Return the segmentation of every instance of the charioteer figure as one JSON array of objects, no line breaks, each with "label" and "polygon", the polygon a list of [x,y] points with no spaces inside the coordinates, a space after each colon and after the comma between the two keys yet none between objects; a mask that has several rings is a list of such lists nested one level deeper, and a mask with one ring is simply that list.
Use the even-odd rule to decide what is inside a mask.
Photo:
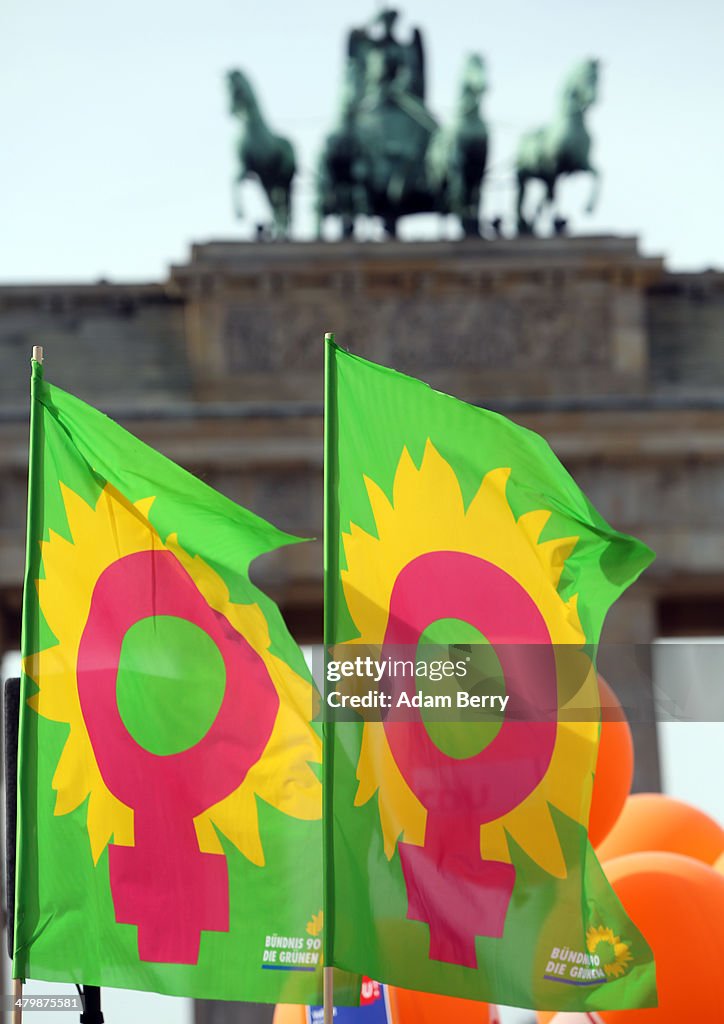
[{"label": "charioteer figure", "polygon": [[353,237],[356,219],[363,215],[381,218],[388,236],[396,236],[399,217],[420,212],[457,213],[467,235],[479,235],[480,189],[487,159],[487,129],[478,108],[486,85],[484,63],[479,55],[470,56],[464,67],[461,102],[453,124],[444,130],[425,104],[425,51],[420,30],[414,28],[410,42],[403,42],[395,35],[398,11],[386,8],[367,26],[355,29],[349,34],[341,109],[335,128],[325,141],[317,174],[317,220],[319,237],[326,216],[340,217],[343,237]]}]

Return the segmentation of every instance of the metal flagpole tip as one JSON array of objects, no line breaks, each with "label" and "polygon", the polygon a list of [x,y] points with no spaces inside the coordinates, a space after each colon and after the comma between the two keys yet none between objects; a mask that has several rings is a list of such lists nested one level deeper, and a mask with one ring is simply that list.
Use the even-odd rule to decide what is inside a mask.
[{"label": "metal flagpole tip", "polygon": [[32,359],[39,363],[43,362],[43,346],[33,346],[32,353]]}]

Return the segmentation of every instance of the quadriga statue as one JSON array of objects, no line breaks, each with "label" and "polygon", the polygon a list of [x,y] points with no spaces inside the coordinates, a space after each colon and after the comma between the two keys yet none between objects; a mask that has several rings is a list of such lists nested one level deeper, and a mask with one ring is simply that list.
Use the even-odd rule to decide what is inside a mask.
[{"label": "quadriga statue", "polygon": [[[336,123],[324,141],[315,173],[316,235],[322,239],[326,218],[338,218],[342,238],[352,238],[360,218],[380,218],[387,235],[395,238],[400,217],[425,212],[456,215],[466,237],[479,237],[481,197],[488,160],[488,129],[480,108],[489,83],[484,58],[473,52],[464,61],[456,110],[449,123],[441,126],[427,105],[424,45],[418,28],[403,42],[396,34],[398,11],[386,7],[367,25],[352,30],[348,36],[341,99]],[[549,124],[522,136],[515,161],[517,230],[520,235],[533,234],[546,207],[552,207],[554,230],[563,231],[567,223],[556,215],[556,187],[562,176],[586,171],[594,177],[588,210],[595,208],[601,176],[590,160],[591,139],[585,123],[587,111],[597,99],[599,63],[591,58],[575,66],[565,80],[557,112]],[[249,80],[239,69],[226,76],[232,113],[239,121],[238,172],[233,183],[236,214],[240,217],[239,187],[245,179],[256,176],[267,195],[273,215],[273,236],[284,239],[289,234],[291,214],[291,187],[297,164],[291,141],[269,130]],[[528,186],[533,179],[544,183],[544,196],[530,214]]]}]

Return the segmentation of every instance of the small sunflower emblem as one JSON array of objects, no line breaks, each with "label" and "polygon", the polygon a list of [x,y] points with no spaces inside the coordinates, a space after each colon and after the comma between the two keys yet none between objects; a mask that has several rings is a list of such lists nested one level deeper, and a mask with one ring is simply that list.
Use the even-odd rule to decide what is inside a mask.
[{"label": "small sunflower emblem", "polygon": [[600,958],[600,964],[608,978],[618,978],[625,973],[633,959],[630,950],[629,944],[622,942],[620,937],[615,935],[611,928],[601,926],[589,928],[586,934],[588,952]]}]

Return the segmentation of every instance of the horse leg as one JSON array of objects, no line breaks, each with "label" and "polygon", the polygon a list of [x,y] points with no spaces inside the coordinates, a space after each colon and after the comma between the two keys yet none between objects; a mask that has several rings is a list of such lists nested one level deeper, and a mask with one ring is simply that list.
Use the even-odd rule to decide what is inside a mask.
[{"label": "horse leg", "polygon": [[567,221],[564,217],[560,217],[558,212],[556,191],[557,179],[554,178],[548,182],[548,198],[551,208],[551,221],[555,237],[561,237],[566,234],[567,226]]},{"label": "horse leg", "polygon": [[317,241],[323,241],[323,236],[324,212],[322,201],[318,200],[315,205],[315,236]]},{"label": "horse leg", "polygon": [[241,186],[246,176],[245,172],[239,174],[232,182],[232,205],[236,219],[242,219],[244,215],[243,208],[240,197]]},{"label": "horse leg", "polygon": [[538,204],[531,223],[531,233],[535,233],[535,227],[546,206],[552,204],[555,191],[555,179],[547,179],[545,182],[545,191]]},{"label": "horse leg", "polygon": [[478,237],[481,235],[480,224],[480,204],[481,190],[479,185],[468,185],[462,204],[463,212],[462,222],[465,238]]},{"label": "horse leg", "polygon": [[523,210],[527,184],[529,179],[526,173],[518,169],[517,176],[518,189],[517,196],[517,230],[519,235],[529,235],[533,233],[533,226],[523,217]]},{"label": "horse leg", "polygon": [[281,190],[283,198],[283,218],[284,222],[283,227],[283,231],[284,237],[288,237],[291,226],[291,181]]},{"label": "horse leg", "polygon": [[264,183],[260,177],[260,182],[267,199],[272,218],[272,222],[271,233],[274,238],[279,238],[281,230],[281,212],[279,206],[276,188]]},{"label": "horse leg", "polygon": [[279,186],[274,190],[275,200],[275,221],[278,237],[285,238],[288,236],[290,216],[289,190],[283,186]]},{"label": "horse leg", "polygon": [[385,232],[389,238],[395,239],[397,236],[397,217],[392,214],[383,216],[383,223]]},{"label": "horse leg", "polygon": [[289,222],[289,189],[282,185],[275,185],[268,187],[265,186],[265,190],[272,214],[275,238],[285,238],[288,232]]},{"label": "horse leg", "polygon": [[586,207],[586,212],[591,213],[593,212],[597,204],[600,193],[600,171],[596,168],[590,165],[587,169],[589,170],[592,176],[592,188],[589,201]]},{"label": "horse leg", "polygon": [[463,218],[463,226],[465,237],[478,237],[482,236],[481,225],[481,204],[483,172],[467,167],[461,172],[462,191],[461,202],[464,213]]}]

